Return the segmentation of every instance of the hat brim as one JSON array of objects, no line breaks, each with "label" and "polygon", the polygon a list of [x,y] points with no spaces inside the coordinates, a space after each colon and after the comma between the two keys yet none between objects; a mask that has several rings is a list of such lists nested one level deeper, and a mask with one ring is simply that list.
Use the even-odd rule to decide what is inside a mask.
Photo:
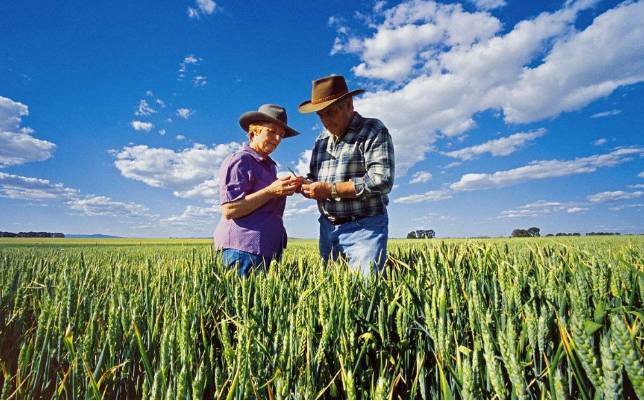
[{"label": "hat brim", "polygon": [[296,136],[300,134],[299,132],[290,127],[286,125],[281,121],[261,112],[254,111],[250,111],[243,114],[239,119],[239,123],[242,128],[245,132],[248,132],[249,127],[252,123],[261,122],[269,122],[274,123],[281,126],[285,129],[285,133],[284,138]]},{"label": "hat brim", "polygon": [[324,102],[316,103],[315,104],[308,100],[304,102],[299,105],[298,110],[301,113],[310,113],[319,111],[324,109],[339,101],[344,99],[350,96],[355,96],[363,93],[366,91],[363,89],[356,89],[345,94],[337,98],[329,100]]}]

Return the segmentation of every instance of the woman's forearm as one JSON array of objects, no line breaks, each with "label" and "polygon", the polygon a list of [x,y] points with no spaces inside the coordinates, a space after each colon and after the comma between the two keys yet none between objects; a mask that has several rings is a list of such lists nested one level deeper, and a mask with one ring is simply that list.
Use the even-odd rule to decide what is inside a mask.
[{"label": "woman's forearm", "polygon": [[274,196],[269,187],[266,188],[250,194],[236,201],[227,203],[222,205],[221,209],[223,217],[227,219],[236,219],[247,215],[253,212],[274,197]]}]

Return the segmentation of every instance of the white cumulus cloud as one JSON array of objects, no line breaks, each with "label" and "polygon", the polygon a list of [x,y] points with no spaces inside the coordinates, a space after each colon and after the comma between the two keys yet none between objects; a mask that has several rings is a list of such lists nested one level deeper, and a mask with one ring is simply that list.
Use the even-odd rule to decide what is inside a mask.
[{"label": "white cumulus cloud", "polygon": [[135,120],[132,120],[130,124],[133,129],[137,131],[142,131],[149,132],[154,126],[152,123]]},{"label": "white cumulus cloud", "polygon": [[495,9],[498,8],[503,7],[507,4],[505,0],[469,0],[474,3],[478,9],[487,10]]},{"label": "white cumulus cloud", "polygon": [[564,212],[572,214],[573,213],[578,213],[589,210],[589,209],[573,202],[564,202],[540,200],[529,204],[522,205],[515,209],[505,210],[499,214],[498,218],[503,219],[521,218],[536,217],[549,214]]},{"label": "white cumulus cloud", "polygon": [[8,174],[0,172],[0,197],[33,201],[66,200],[78,197],[79,191],[65,186],[61,183],[53,183],[45,179]]},{"label": "white cumulus cloud", "polygon": [[422,183],[426,183],[432,179],[432,175],[430,172],[426,171],[419,171],[414,174],[413,175],[410,180],[410,184]]},{"label": "white cumulus cloud", "polygon": [[82,196],[79,190],[68,187],[61,183],[54,183],[49,180],[45,179],[8,174],[0,172],[0,197],[40,203],[58,202],[66,206],[75,213],[87,216],[143,217],[154,217],[147,207],[136,203],[115,201],[106,196],[88,195]]},{"label": "white cumulus cloud", "polygon": [[629,192],[621,191],[609,191],[597,193],[587,197],[588,201],[595,203],[599,203],[612,202],[622,200],[626,200],[639,198],[644,196],[644,192],[642,191]]},{"label": "white cumulus cloud", "polygon": [[644,80],[644,32],[641,28],[641,22],[644,17],[644,2],[624,4],[597,17],[588,28],[556,42],[551,52],[547,55],[543,64],[522,72],[517,83],[504,92],[504,100],[500,101],[508,122],[529,122],[555,116],[562,112],[579,109],[594,100],[608,95],[621,86],[633,84]]},{"label": "white cumulus cloud", "polygon": [[212,180],[216,179],[218,169],[224,159],[230,154],[241,148],[240,143],[233,142],[210,147],[200,144],[194,144],[193,147],[177,151],[165,148],[151,148],[145,145],[128,146],[116,152],[114,165],[124,177],[142,182],[153,187],[173,189],[176,196],[190,198],[203,198],[212,196],[216,186]]},{"label": "white cumulus cloud", "polygon": [[201,15],[211,15],[219,8],[216,3],[212,0],[195,0],[195,7],[187,7],[187,13],[188,17],[192,19],[199,19]]},{"label": "white cumulus cloud", "polygon": [[446,152],[444,154],[451,157],[463,160],[468,160],[485,153],[489,153],[494,156],[506,156],[516,151],[531,141],[546,134],[546,129],[541,128],[539,129],[523,133],[523,132],[514,134],[507,137],[491,140],[481,144],[454,151]]},{"label": "white cumulus cloud", "polygon": [[21,127],[22,117],[28,116],[28,107],[21,103],[5,97],[0,96],[0,168],[8,166],[23,164],[29,162],[42,161],[51,157],[57,146],[53,143],[48,141],[35,138],[32,135],[34,131],[30,128],[26,127]]},{"label": "white cumulus cloud", "polygon": [[575,26],[579,12],[595,5],[595,0],[568,1],[561,9],[520,21],[508,31],[501,31],[501,21],[487,12],[466,12],[457,4],[440,4],[432,1],[410,0],[373,14],[369,33],[363,36],[338,33],[333,51],[355,54],[361,59],[352,70],[357,76],[376,81],[375,90],[355,100],[356,109],[364,115],[380,118],[388,127],[393,138],[399,162],[397,168],[401,174],[425,157],[439,136],[460,135],[476,126],[474,115],[485,110],[498,110],[506,123],[528,123],[554,117],[563,112],[579,109],[596,99],[607,96],[619,87],[644,81],[644,30],[639,28],[644,17],[644,2],[626,2],[597,16],[590,25],[579,32]]},{"label": "white cumulus cloud", "polygon": [[176,114],[180,117],[187,120],[188,119],[193,115],[194,111],[190,109],[186,108],[180,108],[176,110]]},{"label": "white cumulus cloud", "polygon": [[146,116],[151,114],[156,113],[156,110],[151,107],[148,103],[146,99],[141,99],[138,104],[137,109],[135,112],[136,117],[137,116]]},{"label": "white cumulus cloud", "polygon": [[196,66],[203,60],[193,54],[189,54],[183,58],[179,65],[178,76],[178,80],[183,80],[188,72],[188,69],[194,70],[195,67],[189,67],[192,66]]},{"label": "white cumulus cloud", "polygon": [[291,218],[296,216],[307,215],[315,215],[319,214],[317,203],[314,201],[310,202],[305,202],[306,206],[302,207],[287,207],[284,213],[284,218]]},{"label": "white cumulus cloud", "polygon": [[614,110],[607,111],[603,112],[596,113],[592,115],[591,114],[591,118],[600,118],[613,116],[621,114],[621,110],[614,109]]},{"label": "white cumulus cloud", "polygon": [[173,191],[173,194],[178,197],[185,198],[192,198],[201,199],[207,202],[212,203],[216,203],[219,201],[218,196],[218,189],[219,181],[217,175],[214,178],[206,180],[193,187],[183,191]]},{"label": "white cumulus cloud", "polygon": [[205,226],[214,228],[216,221],[216,216],[220,213],[220,209],[219,205],[212,205],[207,207],[188,205],[181,214],[171,216],[167,218],[161,219],[161,224],[193,227],[201,227]]},{"label": "white cumulus cloud", "polygon": [[193,78],[193,85],[196,87],[202,87],[206,85],[207,83],[207,78],[206,76],[198,75]]},{"label": "white cumulus cloud", "polygon": [[609,210],[616,211],[620,211],[626,209],[632,208],[639,209],[644,207],[644,204],[629,204],[625,205],[621,205],[613,207],[610,207]]},{"label": "white cumulus cloud", "polygon": [[102,196],[89,196],[84,198],[74,199],[67,202],[68,208],[87,216],[111,216],[134,217],[151,217],[149,209],[142,205],[136,203],[113,201],[110,197]]},{"label": "white cumulus cloud", "polygon": [[301,153],[294,170],[298,176],[302,176],[306,177],[309,172],[310,166],[310,162],[312,155],[312,149],[307,149]]},{"label": "white cumulus cloud", "polygon": [[444,200],[452,198],[452,192],[448,190],[443,189],[439,190],[432,190],[421,194],[417,194],[396,198],[393,203],[400,203],[405,204],[412,203],[416,203],[428,201],[437,201]]},{"label": "white cumulus cloud", "polygon": [[528,165],[513,169],[491,173],[471,173],[463,175],[458,182],[451,184],[450,188],[456,191],[465,191],[504,187],[530,181],[577,174],[593,172],[600,168],[610,167],[630,161],[634,156],[643,156],[644,148],[621,148],[606,154],[577,158],[573,160],[554,160],[534,161]]}]

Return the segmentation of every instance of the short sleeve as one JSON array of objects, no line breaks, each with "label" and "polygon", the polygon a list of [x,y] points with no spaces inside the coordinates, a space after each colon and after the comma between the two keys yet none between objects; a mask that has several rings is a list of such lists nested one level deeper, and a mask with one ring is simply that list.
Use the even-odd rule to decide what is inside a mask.
[{"label": "short sleeve", "polygon": [[236,201],[251,193],[252,183],[253,178],[252,167],[249,158],[241,156],[234,158],[221,166],[220,173],[220,204],[223,204]]}]

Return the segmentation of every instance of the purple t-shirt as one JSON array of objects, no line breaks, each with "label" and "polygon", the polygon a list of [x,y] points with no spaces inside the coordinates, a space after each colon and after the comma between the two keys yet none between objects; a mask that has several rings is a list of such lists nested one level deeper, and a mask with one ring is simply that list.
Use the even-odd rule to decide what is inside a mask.
[{"label": "purple t-shirt", "polygon": [[[285,196],[272,199],[248,215],[235,219],[228,220],[222,217],[214,233],[214,239],[215,247],[220,249],[231,248],[259,255],[270,258],[286,247],[286,233],[282,219],[286,202]],[[268,186],[277,179],[277,168],[275,162],[269,157],[262,157],[246,144],[241,150],[227,157],[222,164],[219,170],[219,182],[220,204],[236,201],[247,195],[258,191]]]}]

